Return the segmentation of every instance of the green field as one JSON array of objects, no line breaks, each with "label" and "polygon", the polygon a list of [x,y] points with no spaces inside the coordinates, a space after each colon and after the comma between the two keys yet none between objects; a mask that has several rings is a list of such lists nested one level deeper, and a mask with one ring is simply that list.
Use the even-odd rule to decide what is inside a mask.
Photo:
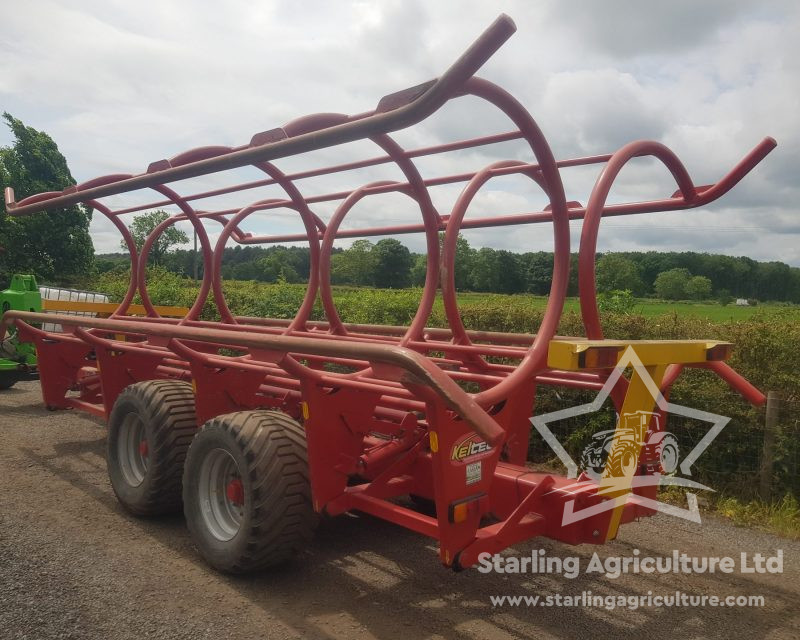
[{"label": "green field", "polygon": [[[714,301],[704,302],[680,301],[675,302],[643,298],[636,298],[634,306],[630,310],[630,314],[652,317],[674,314],[697,317],[716,322],[723,322],[747,320],[757,315],[772,314],[793,314],[800,320],[800,305],[791,305],[784,303],[774,304],[764,303],[753,306],[722,305]],[[458,302],[469,304],[489,300],[498,301],[502,300],[513,305],[529,305],[531,309],[544,309],[547,302],[547,297],[522,294],[512,295],[504,295],[480,293],[460,293]],[[579,301],[577,297],[567,298],[564,311],[579,312]]]},{"label": "green field", "polygon": [[[624,311],[624,315],[649,319],[665,317],[695,318],[712,323],[725,323],[772,319],[787,322],[800,322],[800,306],[786,303],[760,303],[754,306],[722,305],[715,301],[668,301],[636,297]],[[378,289],[366,287],[334,286],[333,290],[335,302],[343,320],[351,322],[398,324],[407,324],[416,313],[422,293],[421,288],[401,289]],[[458,294],[459,307],[469,328],[468,317],[476,323],[471,327],[501,331],[501,326],[490,326],[496,321],[509,331],[533,331],[546,307],[548,297],[529,294],[503,294],[464,292]],[[299,307],[306,290],[305,284],[269,284],[250,281],[228,280],[223,285],[229,305],[235,314],[268,317],[292,318]],[[148,288],[153,299],[165,304],[191,306],[195,299],[197,288],[196,282],[162,271],[150,273]],[[120,299],[127,288],[127,275],[123,273],[109,273],[99,277],[92,285],[95,289],[111,295],[113,299]],[[437,297],[429,323],[437,327],[446,325],[441,297]],[[568,318],[581,315],[577,296],[566,299],[564,314],[566,324],[574,324]],[[203,315],[208,319],[214,319],[213,304],[209,304]],[[318,304],[313,317],[323,319],[322,309]],[[619,315],[602,312],[603,317]]]}]

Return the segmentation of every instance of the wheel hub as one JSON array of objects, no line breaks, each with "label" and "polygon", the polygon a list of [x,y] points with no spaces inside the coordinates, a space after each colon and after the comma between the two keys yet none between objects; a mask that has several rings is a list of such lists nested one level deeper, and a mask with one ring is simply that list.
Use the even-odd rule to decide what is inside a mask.
[{"label": "wheel hub", "polygon": [[138,414],[131,412],[124,418],[119,430],[117,446],[117,454],[121,472],[125,482],[132,487],[140,486],[145,478],[148,468],[148,458],[149,450],[144,423]]},{"label": "wheel hub", "polygon": [[224,449],[216,448],[208,452],[200,467],[198,488],[202,514],[206,526],[212,535],[219,540],[228,541],[235,537],[239,531],[244,517],[244,490],[239,469],[232,455]]},{"label": "wheel hub", "polygon": [[242,483],[239,478],[233,478],[228,484],[226,488],[226,498],[235,505],[240,506],[244,504],[244,491]]}]

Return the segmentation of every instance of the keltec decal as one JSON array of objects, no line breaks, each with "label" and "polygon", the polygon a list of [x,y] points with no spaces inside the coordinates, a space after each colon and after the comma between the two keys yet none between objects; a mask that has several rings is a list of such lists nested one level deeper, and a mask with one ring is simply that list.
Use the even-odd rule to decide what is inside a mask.
[{"label": "keltec decal", "polygon": [[452,450],[451,459],[460,462],[485,453],[491,451],[491,446],[478,435],[473,433],[467,436],[459,442],[454,445]]}]

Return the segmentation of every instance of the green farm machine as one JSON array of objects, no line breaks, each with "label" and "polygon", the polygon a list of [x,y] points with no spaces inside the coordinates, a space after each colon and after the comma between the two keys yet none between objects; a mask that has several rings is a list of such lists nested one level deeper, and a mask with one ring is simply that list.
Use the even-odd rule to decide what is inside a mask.
[{"label": "green farm machine", "polygon": [[[16,332],[11,328],[6,334],[0,346],[0,390],[10,389],[18,380],[38,378],[37,365],[35,347],[32,343],[18,341]],[[37,312],[42,312],[42,300],[35,276],[15,274],[12,278],[8,289],[0,292],[0,304],[3,313],[10,310]]]}]

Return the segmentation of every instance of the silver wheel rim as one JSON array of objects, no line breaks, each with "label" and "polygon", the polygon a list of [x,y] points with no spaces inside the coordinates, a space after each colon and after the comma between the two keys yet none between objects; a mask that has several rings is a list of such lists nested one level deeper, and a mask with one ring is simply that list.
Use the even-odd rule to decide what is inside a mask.
[{"label": "silver wheel rim", "polygon": [[661,466],[663,474],[670,474],[675,472],[678,465],[678,456],[677,447],[672,442],[668,442],[662,447],[660,459]]},{"label": "silver wheel rim", "polygon": [[[124,417],[118,436],[118,459],[123,477],[127,484],[133,487],[141,485],[144,480],[148,467],[148,456],[146,452],[147,439],[144,424],[137,413],[129,413]],[[145,445],[143,453],[143,442]]]},{"label": "silver wheel rim", "polygon": [[243,518],[244,505],[235,503],[228,497],[227,490],[229,485],[234,481],[241,478],[237,464],[230,453],[220,448],[215,448],[208,453],[202,463],[199,475],[199,501],[203,520],[207,528],[214,537],[221,541],[229,541],[239,532]]}]

